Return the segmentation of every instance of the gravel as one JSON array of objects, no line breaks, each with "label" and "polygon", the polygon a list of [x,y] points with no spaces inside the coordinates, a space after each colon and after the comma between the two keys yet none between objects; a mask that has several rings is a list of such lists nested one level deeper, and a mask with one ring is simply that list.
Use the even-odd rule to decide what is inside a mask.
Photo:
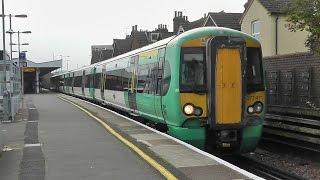
[{"label": "gravel", "polygon": [[284,171],[289,172],[298,176],[302,177],[306,179],[315,180],[320,180],[320,155],[316,153],[309,152],[292,148],[275,145],[271,146],[266,144],[260,144],[260,147],[264,148],[259,148],[253,153],[247,154],[246,156],[266,164]]}]

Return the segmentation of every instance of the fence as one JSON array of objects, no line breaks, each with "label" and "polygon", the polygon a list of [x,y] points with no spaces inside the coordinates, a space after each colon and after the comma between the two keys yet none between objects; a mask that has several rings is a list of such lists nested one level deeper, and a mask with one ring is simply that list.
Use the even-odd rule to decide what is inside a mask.
[{"label": "fence", "polygon": [[306,108],[311,110],[320,108],[320,80],[317,78],[320,77],[320,57],[314,54],[310,53],[297,53],[297,54],[269,57],[265,58],[264,61],[265,70],[267,86],[267,95],[269,110],[272,111],[279,107]]},{"label": "fence", "polygon": [[0,119],[3,121],[10,120],[14,120],[14,117],[20,107],[21,97],[22,97],[21,90],[21,73],[20,69],[15,63],[11,61],[7,61],[6,66],[0,60],[0,112],[1,116]]}]

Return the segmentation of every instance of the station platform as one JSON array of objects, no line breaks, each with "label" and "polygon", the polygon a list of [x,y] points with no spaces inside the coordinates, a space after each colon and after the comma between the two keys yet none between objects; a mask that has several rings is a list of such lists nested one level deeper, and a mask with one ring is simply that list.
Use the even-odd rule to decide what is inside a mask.
[{"label": "station platform", "polygon": [[74,97],[61,94],[48,93],[25,95],[23,105],[18,114],[18,118],[14,122],[3,124],[3,130],[6,135],[6,145],[0,159],[0,180],[20,179],[24,180],[59,179],[140,179],[213,179],[219,180],[240,179],[262,179],[214,156],[169,136],[114,112]]}]

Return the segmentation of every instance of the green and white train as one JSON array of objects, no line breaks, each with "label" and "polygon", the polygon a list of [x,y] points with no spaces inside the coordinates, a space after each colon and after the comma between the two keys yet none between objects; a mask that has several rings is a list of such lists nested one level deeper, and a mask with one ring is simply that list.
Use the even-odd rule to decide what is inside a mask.
[{"label": "green and white train", "polygon": [[248,35],[241,32],[225,28],[215,27],[202,27],[159,41],[149,45],[92,65],[53,76],[51,80],[53,89],[68,94],[98,102],[138,116],[165,130],[168,134],[202,149],[210,148],[216,151],[236,153],[241,153],[253,151],[257,145],[261,136],[266,109],[265,94],[265,81],[262,64],[261,46],[259,41]]}]

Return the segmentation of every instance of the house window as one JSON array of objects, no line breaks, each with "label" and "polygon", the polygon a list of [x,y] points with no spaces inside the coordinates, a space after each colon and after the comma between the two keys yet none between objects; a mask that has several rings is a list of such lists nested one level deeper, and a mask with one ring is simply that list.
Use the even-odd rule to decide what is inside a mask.
[{"label": "house window", "polygon": [[159,33],[151,33],[151,40],[152,42],[156,42],[157,41],[159,37]]},{"label": "house window", "polygon": [[253,21],[252,24],[252,36],[259,40],[260,40],[260,33],[261,25],[260,21]]}]

